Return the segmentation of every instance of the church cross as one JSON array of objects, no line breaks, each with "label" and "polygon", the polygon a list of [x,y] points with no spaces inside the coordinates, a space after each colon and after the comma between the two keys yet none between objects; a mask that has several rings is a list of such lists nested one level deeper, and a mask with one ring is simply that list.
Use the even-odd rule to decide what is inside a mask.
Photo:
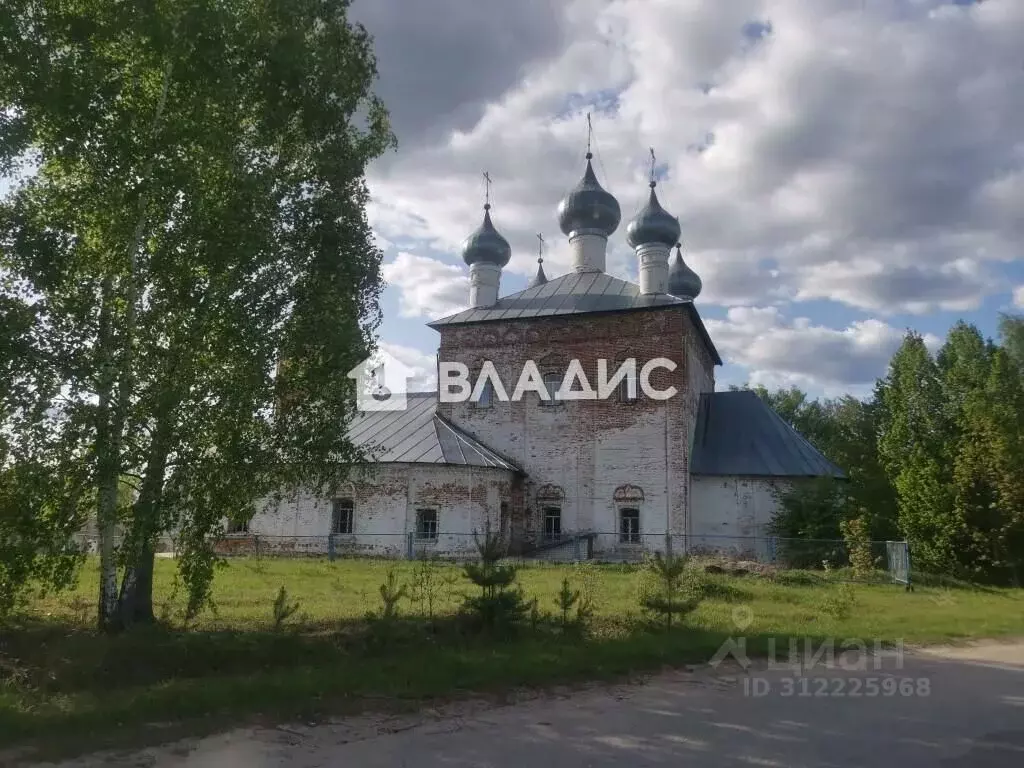
[{"label": "church cross", "polygon": [[538,263],[543,263],[543,253],[544,239],[542,233],[537,233],[536,236],[539,242],[538,249]]},{"label": "church cross", "polygon": [[587,125],[587,152],[588,158],[591,154],[592,136],[593,131],[592,130],[591,114],[589,111],[586,115]]},{"label": "church cross", "polygon": [[482,174],[485,181],[485,206],[488,207],[490,206],[490,192],[492,181],[489,175],[489,172],[486,171]]},{"label": "church cross", "polygon": [[650,155],[650,182],[652,187],[656,182],[656,158],[654,149],[649,147]]}]

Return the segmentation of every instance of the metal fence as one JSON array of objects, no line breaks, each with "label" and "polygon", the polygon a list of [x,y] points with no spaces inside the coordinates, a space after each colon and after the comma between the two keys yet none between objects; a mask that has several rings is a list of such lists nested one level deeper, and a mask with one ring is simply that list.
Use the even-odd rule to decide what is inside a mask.
[{"label": "metal fence", "polygon": [[[695,535],[655,533],[579,531],[565,532],[557,536],[522,536],[506,548],[508,559],[520,562],[558,562],[641,563],[656,552],[688,555],[705,561],[705,567],[730,572],[748,572],[762,569],[830,571],[840,579],[887,581],[911,588],[911,566],[909,549],[906,541],[871,541],[853,553],[845,540],[788,538],[761,536]],[[223,535],[214,543],[215,551],[223,557],[283,558],[288,557],[325,557],[331,560],[357,557],[403,559],[434,558],[463,561],[477,558],[480,533],[440,532],[428,537],[411,532],[372,533],[295,536],[244,533]],[[81,534],[74,538],[74,546],[87,553],[98,553],[97,536]],[[158,543],[157,556],[173,557],[177,554],[174,536],[164,536]]]},{"label": "metal fence", "polygon": [[[579,531],[552,537],[523,537],[506,549],[509,559],[524,562],[564,562],[641,563],[656,552],[691,555],[725,571],[756,571],[760,569],[832,571],[838,579],[888,581],[909,587],[911,582],[909,549],[905,541],[872,541],[852,553],[845,540],[787,538],[764,536],[691,535]],[[449,533],[439,532],[430,538],[411,533],[374,533],[350,535],[280,536],[261,534],[230,534],[219,539],[215,546],[218,553],[227,557],[326,557],[330,559],[361,557],[404,559],[436,558],[460,561],[476,559],[480,534],[463,532]]]}]

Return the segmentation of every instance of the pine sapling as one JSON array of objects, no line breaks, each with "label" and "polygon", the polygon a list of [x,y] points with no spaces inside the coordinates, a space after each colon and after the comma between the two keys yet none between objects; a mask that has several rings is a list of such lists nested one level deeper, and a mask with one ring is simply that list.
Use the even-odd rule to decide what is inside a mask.
[{"label": "pine sapling", "polygon": [[693,590],[687,590],[684,583],[688,558],[684,556],[664,556],[658,551],[648,564],[648,575],[654,583],[653,588],[645,590],[641,596],[640,601],[642,608],[658,617],[666,630],[671,630],[676,617],[682,617],[693,611],[700,603],[701,596]]},{"label": "pine sapling", "polygon": [[286,588],[282,584],[273,605],[273,625],[274,631],[279,631],[285,622],[299,610],[299,602],[289,603]]},{"label": "pine sapling", "polygon": [[479,560],[464,565],[464,574],[474,584],[480,587],[481,594],[467,597],[463,607],[477,616],[484,630],[509,629],[526,617],[529,608],[521,589],[513,588],[518,573],[513,565],[499,563],[506,553],[501,537],[492,534],[488,524],[483,538],[475,537]]},{"label": "pine sapling", "polygon": [[555,599],[555,603],[559,610],[561,615],[561,624],[563,632],[568,631],[572,620],[571,616],[573,608],[579,603],[581,595],[580,590],[573,590],[570,585],[569,579],[565,577],[562,582],[561,588]]}]

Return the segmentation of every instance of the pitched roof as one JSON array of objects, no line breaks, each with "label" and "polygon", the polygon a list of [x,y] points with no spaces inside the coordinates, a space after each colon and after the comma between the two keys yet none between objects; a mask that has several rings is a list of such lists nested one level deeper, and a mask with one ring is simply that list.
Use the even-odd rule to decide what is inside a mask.
[{"label": "pitched roof", "polygon": [[752,391],[728,391],[701,394],[691,464],[691,474],[787,477],[813,477],[826,476],[845,478],[845,473],[822,454]]},{"label": "pitched roof", "polygon": [[432,328],[480,322],[635,310],[679,305],[685,308],[705,342],[716,364],[723,364],[693,303],[667,294],[643,295],[637,285],[599,272],[576,273],[572,272],[541,284],[501,298],[491,306],[467,309],[427,324]]},{"label": "pitched roof", "polygon": [[427,463],[501,468],[519,472],[519,468],[490,449],[436,413],[437,392],[407,393],[407,409],[392,411],[360,411],[349,424],[348,437],[353,443],[367,451],[372,462]]}]

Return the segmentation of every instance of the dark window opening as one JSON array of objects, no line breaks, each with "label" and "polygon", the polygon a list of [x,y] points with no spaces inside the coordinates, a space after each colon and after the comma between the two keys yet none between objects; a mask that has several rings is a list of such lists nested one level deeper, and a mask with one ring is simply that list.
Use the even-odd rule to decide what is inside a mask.
[{"label": "dark window opening", "polygon": [[229,520],[227,526],[227,534],[245,534],[249,533],[249,521],[247,520],[241,521]]},{"label": "dark window opening", "polygon": [[438,536],[438,514],[436,510],[430,509],[419,509],[416,514],[416,538],[420,540],[436,540]]},{"label": "dark window opening", "polygon": [[620,512],[620,542],[625,543],[640,543],[640,517],[639,510],[635,508],[623,508]]},{"label": "dark window opening", "polygon": [[542,397],[540,401],[541,405],[550,407],[559,405],[562,402],[556,398],[556,394],[561,387],[562,377],[557,373],[552,372],[544,374],[542,379],[547,395],[547,399]]},{"label": "dark window opening", "polygon": [[495,392],[493,382],[489,379],[487,379],[482,386],[479,400],[476,401],[476,406],[480,408],[487,408],[492,406]]},{"label": "dark window opening", "polygon": [[558,507],[549,507],[544,507],[544,535],[545,539],[550,540],[556,539],[560,537],[562,532],[561,523],[561,509]]},{"label": "dark window opening", "polygon": [[628,376],[622,380],[617,387],[617,400],[622,403],[634,403],[637,399],[636,383],[635,378],[633,383],[634,389],[631,394],[629,389],[630,381]]},{"label": "dark window opening", "polygon": [[332,501],[332,511],[331,534],[352,534],[354,531],[354,501],[350,498],[339,498]]}]

